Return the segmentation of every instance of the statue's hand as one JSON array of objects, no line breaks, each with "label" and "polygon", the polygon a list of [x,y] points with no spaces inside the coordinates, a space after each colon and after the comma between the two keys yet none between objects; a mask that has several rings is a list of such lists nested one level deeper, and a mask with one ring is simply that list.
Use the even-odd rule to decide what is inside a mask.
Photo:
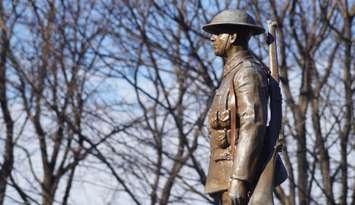
[{"label": "statue's hand", "polygon": [[235,179],[235,178],[231,180],[229,191],[229,196],[231,200],[233,205],[247,205],[247,187],[246,182],[242,181],[244,180]]}]

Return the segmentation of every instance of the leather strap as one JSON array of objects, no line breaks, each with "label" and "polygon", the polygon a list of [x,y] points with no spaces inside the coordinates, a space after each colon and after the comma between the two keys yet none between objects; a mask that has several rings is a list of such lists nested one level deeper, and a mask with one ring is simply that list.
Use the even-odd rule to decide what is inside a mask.
[{"label": "leather strap", "polygon": [[234,161],[236,149],[236,142],[238,139],[237,120],[237,101],[235,93],[234,84],[234,75],[233,78],[230,84],[230,88],[229,90],[231,98],[231,138],[231,143],[230,141],[231,149],[231,153],[233,161]]}]

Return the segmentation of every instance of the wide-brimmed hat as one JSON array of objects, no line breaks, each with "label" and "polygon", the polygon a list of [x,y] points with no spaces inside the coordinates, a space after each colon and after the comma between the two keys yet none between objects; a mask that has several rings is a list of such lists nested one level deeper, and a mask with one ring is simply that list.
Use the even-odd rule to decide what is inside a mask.
[{"label": "wide-brimmed hat", "polygon": [[207,32],[212,34],[227,33],[232,33],[240,31],[247,30],[253,35],[258,35],[265,32],[264,28],[261,26],[257,25],[254,19],[246,12],[242,10],[224,10],[213,17],[212,21],[210,23],[203,26],[202,29]]}]

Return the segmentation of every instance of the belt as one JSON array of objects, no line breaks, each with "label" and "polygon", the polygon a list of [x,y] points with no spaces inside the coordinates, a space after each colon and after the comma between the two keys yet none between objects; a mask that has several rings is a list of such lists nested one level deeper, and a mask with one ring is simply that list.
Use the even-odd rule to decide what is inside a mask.
[{"label": "belt", "polygon": [[217,148],[213,150],[212,150],[211,154],[212,160],[216,161],[217,163],[217,161],[228,160],[232,160],[231,147],[231,146],[226,147],[228,148]]}]

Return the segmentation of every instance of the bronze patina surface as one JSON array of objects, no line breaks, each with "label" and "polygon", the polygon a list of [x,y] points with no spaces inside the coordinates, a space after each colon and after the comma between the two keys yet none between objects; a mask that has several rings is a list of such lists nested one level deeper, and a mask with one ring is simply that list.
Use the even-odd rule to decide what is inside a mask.
[{"label": "bronze patina surface", "polygon": [[[248,51],[248,42],[251,36],[263,33],[264,29],[255,23],[254,19],[244,11],[240,10],[225,10],[216,15],[209,24],[202,26],[204,30],[212,34],[211,39],[214,51],[216,55],[222,57],[224,61],[223,75],[221,83],[215,94],[213,101],[208,113],[208,127],[210,139],[210,146],[211,152],[207,180],[205,187],[205,191],[213,196],[218,198],[220,204],[234,204],[243,205],[247,204],[250,196],[259,178],[261,172],[265,165],[264,148],[267,137],[267,120],[269,89],[269,81],[270,75],[268,69]],[[280,168],[281,165],[277,165],[275,186],[285,180],[286,176],[284,167]],[[282,173],[277,173],[279,169]]]}]

